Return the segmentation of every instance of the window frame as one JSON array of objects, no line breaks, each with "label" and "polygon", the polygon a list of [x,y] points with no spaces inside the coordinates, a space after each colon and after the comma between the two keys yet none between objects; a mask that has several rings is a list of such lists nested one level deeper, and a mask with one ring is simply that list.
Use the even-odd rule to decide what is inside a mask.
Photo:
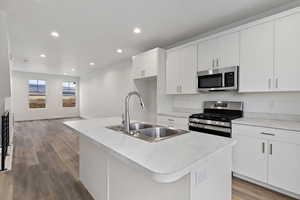
[{"label": "window frame", "polygon": [[[47,109],[47,80],[43,79],[29,79],[28,81],[27,79],[28,95],[28,109],[30,110],[34,109],[32,110],[43,109]],[[43,107],[31,107],[30,104],[31,99],[30,98],[31,94],[30,96],[30,81],[36,81],[37,91],[39,90],[39,81],[43,81],[45,86],[44,97],[44,99],[45,103],[44,101],[45,106]]]},{"label": "window frame", "polygon": [[[62,108],[76,108],[77,106],[77,95],[78,91],[76,90],[78,90],[77,85],[78,85],[77,81],[69,80],[71,81],[63,81],[62,84],[62,94],[61,92],[62,96]],[[64,106],[64,98],[65,94],[64,96],[65,83],[69,84],[68,85],[67,88],[70,89],[71,89],[73,88],[69,85],[73,84],[75,85],[74,90],[75,105],[73,106]]]}]

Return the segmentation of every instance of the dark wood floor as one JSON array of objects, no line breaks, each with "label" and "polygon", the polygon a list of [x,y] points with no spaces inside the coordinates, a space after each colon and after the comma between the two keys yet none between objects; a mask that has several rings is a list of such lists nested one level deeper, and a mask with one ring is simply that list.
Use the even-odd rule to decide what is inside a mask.
[{"label": "dark wood floor", "polygon": [[[21,122],[15,124],[14,150],[13,171],[0,174],[0,200],[91,200],[93,199],[78,179],[78,137],[69,129],[62,124],[62,120],[47,120],[43,121]],[[292,199],[263,188],[246,182],[239,179],[233,179],[233,200],[292,200]]]}]

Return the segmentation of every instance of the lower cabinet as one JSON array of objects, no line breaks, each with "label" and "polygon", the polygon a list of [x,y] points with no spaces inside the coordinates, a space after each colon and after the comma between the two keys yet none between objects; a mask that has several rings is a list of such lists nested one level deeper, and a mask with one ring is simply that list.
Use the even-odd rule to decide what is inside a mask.
[{"label": "lower cabinet", "polygon": [[236,136],[235,138],[238,142],[234,148],[233,155],[233,171],[255,179],[263,182],[267,182],[267,159],[268,159],[266,150],[267,140],[264,140],[246,136]]},{"label": "lower cabinet", "polygon": [[300,144],[294,144],[283,142],[274,141],[270,140],[269,144],[272,149],[269,156],[269,184],[273,185],[277,187],[287,189],[285,190],[291,191],[297,194],[300,194]]},{"label": "lower cabinet", "polygon": [[244,125],[233,124],[232,131],[233,138],[237,140],[237,144],[233,150],[233,172],[264,183],[284,190],[300,196],[300,132],[288,131],[284,130],[259,127]]}]

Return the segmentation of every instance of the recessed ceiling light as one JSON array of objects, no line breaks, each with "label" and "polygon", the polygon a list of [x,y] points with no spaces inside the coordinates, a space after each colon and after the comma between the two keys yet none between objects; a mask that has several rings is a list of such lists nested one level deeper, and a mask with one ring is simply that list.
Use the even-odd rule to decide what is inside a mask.
[{"label": "recessed ceiling light", "polygon": [[75,68],[70,69],[74,72],[75,70]]},{"label": "recessed ceiling light", "polygon": [[133,29],[133,33],[138,34],[142,33],[141,32],[141,29],[137,27]]},{"label": "recessed ceiling light", "polygon": [[41,54],[40,57],[45,58],[46,58],[46,55],[45,54]]},{"label": "recessed ceiling light", "polygon": [[89,64],[90,66],[94,66],[96,64],[94,62],[90,62]]},{"label": "recessed ceiling light", "polygon": [[117,49],[117,53],[122,53],[124,51],[121,49]]},{"label": "recessed ceiling light", "polygon": [[55,31],[53,31],[52,33],[51,31],[51,36],[55,37],[56,38],[60,37],[59,36],[59,33]]}]

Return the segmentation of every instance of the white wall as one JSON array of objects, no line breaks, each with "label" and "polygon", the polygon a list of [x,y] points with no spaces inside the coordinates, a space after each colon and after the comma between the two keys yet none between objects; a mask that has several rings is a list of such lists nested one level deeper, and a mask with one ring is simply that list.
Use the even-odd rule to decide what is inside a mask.
[{"label": "white wall", "polygon": [[10,79],[9,59],[9,43],[8,39],[7,30],[5,19],[5,15],[1,13],[1,10],[0,12],[0,114],[2,115],[3,111],[4,113],[5,98],[11,96]]},{"label": "white wall", "polygon": [[80,100],[81,104],[80,108],[81,116],[87,118],[100,117],[121,116],[124,111],[124,101],[126,96],[129,91],[138,90],[141,94],[146,106],[145,110],[141,110],[136,97],[132,97],[131,112],[131,118],[146,121],[155,121],[156,105],[156,80],[141,80],[133,81],[131,78],[131,61],[125,61],[121,63],[113,66],[109,66],[102,69],[95,70],[92,72],[81,76],[81,91]]},{"label": "white wall", "polygon": [[[49,119],[54,118],[75,117],[79,116],[79,88],[77,91],[76,104],[76,108],[62,108],[62,83],[65,81],[76,81],[78,84],[78,89],[80,85],[79,78],[75,77],[55,75],[34,73],[14,71],[12,73],[12,104],[15,116],[16,121],[30,120]],[[28,84],[28,80],[46,80],[46,108],[40,108],[29,109],[29,98],[28,93],[29,89]]]}]

